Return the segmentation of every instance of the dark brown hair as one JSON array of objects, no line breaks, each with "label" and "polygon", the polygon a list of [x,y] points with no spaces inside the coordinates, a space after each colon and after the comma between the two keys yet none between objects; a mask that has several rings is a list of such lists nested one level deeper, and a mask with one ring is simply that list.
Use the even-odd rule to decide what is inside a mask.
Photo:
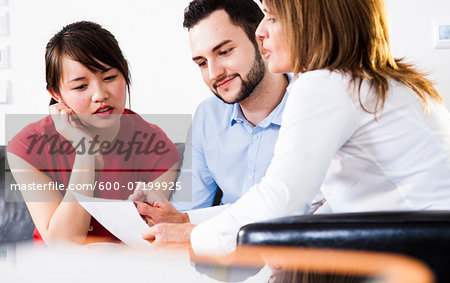
[{"label": "dark brown hair", "polygon": [[375,108],[371,110],[364,107],[359,93],[358,98],[363,109],[367,112],[376,114],[384,105],[389,89],[388,79],[391,78],[408,86],[422,99],[425,108],[427,108],[427,98],[435,99],[442,103],[442,99],[434,87],[434,83],[426,78],[426,74],[417,71],[413,64],[405,63],[403,59],[394,59],[391,53],[386,12],[383,0],[266,0],[265,2],[269,9],[281,22],[285,31],[285,35],[289,40],[291,56],[291,67],[294,73],[300,73],[320,69],[337,70],[351,75],[354,85],[359,80],[359,90],[364,80],[369,80],[371,87],[375,90],[376,96]]},{"label": "dark brown hair", "polygon": [[251,42],[256,46],[258,46],[256,39],[255,32],[260,22],[265,16],[255,1],[251,0],[193,0],[185,10],[184,15],[183,27],[190,29],[215,11],[223,9],[228,15],[233,24],[242,28],[246,33]]},{"label": "dark brown hair", "polygon": [[93,72],[105,71],[105,67],[101,63],[117,69],[121,72],[125,79],[128,90],[129,92],[130,78],[128,63],[124,57],[116,39],[109,31],[103,28],[98,24],[87,21],[81,21],[70,24],[66,26],[51,38],[46,47],[45,59],[46,69],[46,77],[47,89],[59,94],[62,74],[62,58],[66,56],[71,59],[79,62]]}]

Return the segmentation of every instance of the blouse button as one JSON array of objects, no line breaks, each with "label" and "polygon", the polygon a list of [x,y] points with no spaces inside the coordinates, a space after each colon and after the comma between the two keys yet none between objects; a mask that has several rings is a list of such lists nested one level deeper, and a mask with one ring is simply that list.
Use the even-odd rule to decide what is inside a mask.
[{"label": "blouse button", "polygon": [[91,232],[93,231],[93,227],[91,224],[88,228],[88,231]]}]

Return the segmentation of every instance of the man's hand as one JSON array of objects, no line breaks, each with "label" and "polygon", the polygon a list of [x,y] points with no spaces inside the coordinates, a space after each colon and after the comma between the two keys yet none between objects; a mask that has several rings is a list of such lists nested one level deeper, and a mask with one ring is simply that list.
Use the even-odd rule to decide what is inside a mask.
[{"label": "man's hand", "polygon": [[141,182],[139,186],[135,190],[128,198],[129,200],[137,202],[146,202],[151,204],[155,202],[161,202],[168,201],[168,198],[164,196],[164,194],[159,191],[149,189],[148,185],[146,183],[142,182]]},{"label": "man's hand", "polygon": [[141,202],[136,202],[137,209],[140,215],[144,216],[149,226],[153,226],[154,224],[163,223],[190,223],[189,216],[185,213],[179,212],[170,202],[166,201],[162,202],[153,202],[151,205],[147,203]]},{"label": "man's hand", "polygon": [[190,243],[190,236],[193,229],[195,225],[188,223],[180,224],[166,223],[162,223],[156,225],[152,227],[147,228],[142,234],[143,238],[151,243],[156,246],[171,246],[184,245]]}]

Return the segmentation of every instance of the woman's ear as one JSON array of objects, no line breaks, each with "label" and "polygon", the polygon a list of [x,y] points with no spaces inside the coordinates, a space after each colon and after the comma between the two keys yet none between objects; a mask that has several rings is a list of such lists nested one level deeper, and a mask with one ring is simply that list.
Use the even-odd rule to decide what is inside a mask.
[{"label": "woman's ear", "polygon": [[60,103],[61,99],[60,95],[56,94],[54,91],[48,90],[48,91],[50,94],[52,98],[51,99],[49,105],[50,106],[54,104]]},{"label": "woman's ear", "polygon": [[59,94],[52,90],[48,89],[47,91],[48,91],[53,99],[58,102],[61,102],[61,98],[60,94]]}]

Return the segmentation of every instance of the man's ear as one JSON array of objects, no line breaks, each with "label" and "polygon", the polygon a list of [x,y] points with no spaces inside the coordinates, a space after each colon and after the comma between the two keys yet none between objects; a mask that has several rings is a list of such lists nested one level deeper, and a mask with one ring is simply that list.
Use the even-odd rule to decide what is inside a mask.
[{"label": "man's ear", "polygon": [[48,89],[47,91],[49,92],[52,98],[58,102],[61,102],[61,98],[60,94],[59,94],[52,90]]}]

